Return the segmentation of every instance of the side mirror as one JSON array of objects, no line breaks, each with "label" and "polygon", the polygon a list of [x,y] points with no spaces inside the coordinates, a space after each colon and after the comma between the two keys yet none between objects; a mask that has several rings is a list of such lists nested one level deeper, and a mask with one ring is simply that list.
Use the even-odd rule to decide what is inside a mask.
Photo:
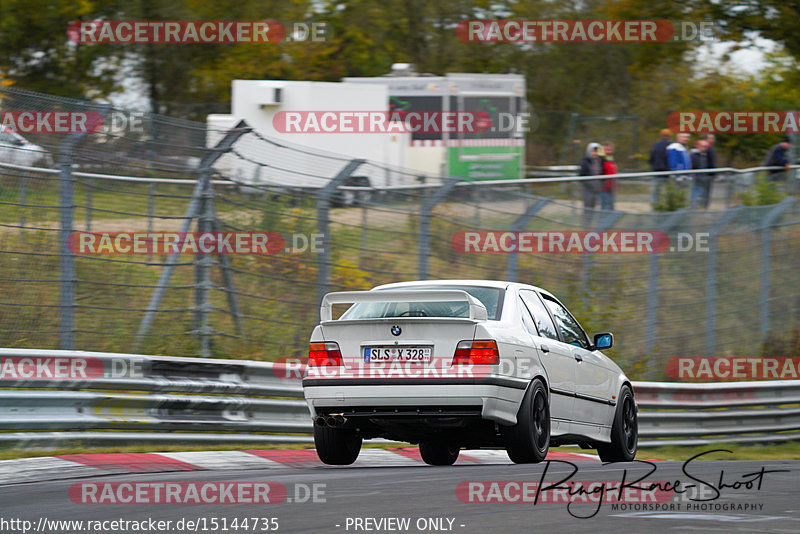
[{"label": "side mirror", "polygon": [[11,144],[17,146],[22,146],[24,145],[24,141],[23,140],[18,138],[14,138]]},{"label": "side mirror", "polygon": [[599,333],[594,336],[594,350],[606,349],[613,346],[613,333]]}]

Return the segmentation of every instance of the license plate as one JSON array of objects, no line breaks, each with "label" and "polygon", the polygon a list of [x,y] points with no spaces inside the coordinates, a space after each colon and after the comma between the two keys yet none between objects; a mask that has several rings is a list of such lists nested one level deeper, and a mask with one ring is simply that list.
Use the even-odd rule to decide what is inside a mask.
[{"label": "license plate", "polygon": [[365,362],[390,361],[408,361],[427,362],[431,361],[432,347],[400,347],[395,346],[391,347],[363,347],[363,358]]}]

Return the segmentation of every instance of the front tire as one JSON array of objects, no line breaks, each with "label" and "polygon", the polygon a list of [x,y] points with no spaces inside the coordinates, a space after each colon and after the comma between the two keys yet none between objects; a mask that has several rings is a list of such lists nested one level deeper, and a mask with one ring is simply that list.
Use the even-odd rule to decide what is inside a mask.
[{"label": "front tire", "polygon": [[362,442],[362,438],[356,435],[355,431],[346,429],[328,427],[314,426],[314,439],[317,455],[322,462],[329,465],[349,465],[355,462],[360,452]]},{"label": "front tire", "polygon": [[597,446],[598,455],[603,462],[628,462],[634,459],[637,451],[638,441],[638,422],[637,409],[632,392],[629,386],[625,385],[621,389],[611,433],[611,443]]},{"label": "front tire", "polygon": [[438,466],[451,465],[457,460],[461,449],[457,446],[450,445],[444,442],[436,441],[420,442],[419,448],[421,456],[424,462],[430,465]]},{"label": "front tire", "polygon": [[515,463],[538,463],[544,460],[549,449],[550,433],[550,421],[549,404],[546,390],[541,380],[535,379],[527,391],[517,416],[517,424],[503,428],[503,433],[509,458]]}]

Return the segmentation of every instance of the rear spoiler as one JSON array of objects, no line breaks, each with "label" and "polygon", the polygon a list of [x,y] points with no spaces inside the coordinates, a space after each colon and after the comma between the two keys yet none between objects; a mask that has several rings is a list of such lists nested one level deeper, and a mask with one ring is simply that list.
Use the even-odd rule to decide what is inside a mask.
[{"label": "rear spoiler", "polygon": [[380,302],[441,302],[464,301],[469,302],[469,318],[475,320],[488,320],[488,312],[483,304],[463,290],[448,289],[444,290],[429,290],[392,290],[336,292],[326,294],[322,301],[320,309],[320,318],[322,322],[332,320],[332,304]]}]

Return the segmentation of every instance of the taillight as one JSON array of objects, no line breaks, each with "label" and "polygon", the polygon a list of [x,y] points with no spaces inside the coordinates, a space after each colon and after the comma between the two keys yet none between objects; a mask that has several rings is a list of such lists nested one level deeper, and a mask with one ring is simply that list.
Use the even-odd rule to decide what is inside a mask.
[{"label": "taillight", "polygon": [[494,340],[466,340],[458,343],[453,360],[453,365],[464,364],[498,364],[500,360],[498,347]]},{"label": "taillight", "polygon": [[309,356],[308,365],[320,367],[323,366],[342,366],[342,356],[337,342],[322,342],[320,343],[310,343],[309,348]]}]

